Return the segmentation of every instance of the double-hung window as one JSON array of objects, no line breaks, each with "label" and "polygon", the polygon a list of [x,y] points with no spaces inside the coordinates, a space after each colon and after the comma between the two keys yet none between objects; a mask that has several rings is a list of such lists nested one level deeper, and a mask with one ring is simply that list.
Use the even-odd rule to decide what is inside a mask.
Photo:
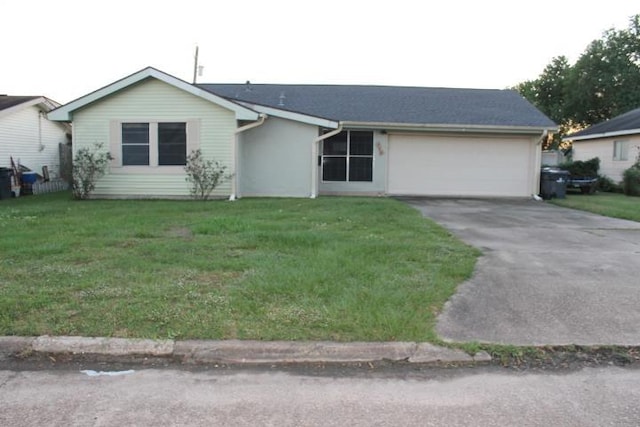
[{"label": "double-hung window", "polygon": [[616,161],[624,161],[628,160],[629,145],[628,141],[614,141],[613,160]]},{"label": "double-hung window", "polygon": [[182,166],[186,165],[187,145],[187,127],[185,122],[144,122],[140,123],[121,123],[121,142],[122,166]]},{"label": "double-hung window", "polygon": [[341,132],[323,141],[322,160],[322,181],[368,182],[371,182],[373,177],[373,131],[358,131],[350,130]]}]

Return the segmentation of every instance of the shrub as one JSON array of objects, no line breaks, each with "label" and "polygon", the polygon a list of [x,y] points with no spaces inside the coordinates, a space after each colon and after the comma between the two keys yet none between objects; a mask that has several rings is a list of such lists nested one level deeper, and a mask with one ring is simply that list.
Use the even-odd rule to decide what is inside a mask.
[{"label": "shrub", "polygon": [[597,188],[601,191],[606,192],[610,192],[619,193],[623,191],[620,185],[612,180],[612,179],[605,175],[599,175],[598,177]]},{"label": "shrub", "polygon": [[98,179],[105,174],[109,161],[113,159],[110,153],[102,150],[104,144],[98,143],[91,148],[87,147],[80,148],[76,153],[73,159],[72,174],[72,194],[75,199],[87,199],[95,188],[95,184]]},{"label": "shrub", "polygon": [[233,174],[224,174],[227,168],[216,161],[204,159],[201,150],[199,149],[193,151],[187,156],[185,170],[187,174],[186,180],[191,184],[190,194],[194,199],[207,200],[214,189],[220,184],[231,178]]},{"label": "shrub", "polygon": [[599,169],[600,165],[600,159],[596,157],[585,161],[570,161],[561,163],[561,164],[557,166],[561,169],[569,171],[570,175],[574,177],[582,176],[587,177],[593,177],[598,176]]},{"label": "shrub", "polygon": [[625,195],[630,196],[640,196],[640,160],[633,165],[627,169],[623,173],[623,191]]}]

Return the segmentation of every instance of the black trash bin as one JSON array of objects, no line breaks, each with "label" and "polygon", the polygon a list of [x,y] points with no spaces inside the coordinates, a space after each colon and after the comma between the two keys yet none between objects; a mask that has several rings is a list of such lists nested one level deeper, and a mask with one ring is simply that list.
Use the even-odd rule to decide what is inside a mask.
[{"label": "black trash bin", "polygon": [[0,199],[7,199],[11,198],[11,181],[12,169],[8,168],[0,167]]},{"label": "black trash bin", "polygon": [[569,172],[561,169],[547,167],[542,169],[541,174],[541,184],[540,193],[543,199],[548,200],[555,197],[561,199],[565,198],[568,179],[569,177]]}]

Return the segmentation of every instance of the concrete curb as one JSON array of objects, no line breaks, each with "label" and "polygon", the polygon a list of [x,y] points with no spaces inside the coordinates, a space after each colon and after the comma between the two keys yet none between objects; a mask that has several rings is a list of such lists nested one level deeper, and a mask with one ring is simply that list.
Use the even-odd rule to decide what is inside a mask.
[{"label": "concrete curb", "polygon": [[491,356],[483,351],[471,356],[460,350],[439,347],[428,343],[400,342],[358,342],[344,343],[321,341],[316,342],[229,340],[220,341],[192,340],[185,341],[66,336],[12,337],[0,337],[0,354],[9,355],[39,353],[44,354],[76,354],[120,357],[131,356],[164,357],[176,359],[184,363],[274,364],[281,363],[341,363],[395,361],[414,363],[442,363],[451,364],[458,363],[469,364],[491,362]]}]

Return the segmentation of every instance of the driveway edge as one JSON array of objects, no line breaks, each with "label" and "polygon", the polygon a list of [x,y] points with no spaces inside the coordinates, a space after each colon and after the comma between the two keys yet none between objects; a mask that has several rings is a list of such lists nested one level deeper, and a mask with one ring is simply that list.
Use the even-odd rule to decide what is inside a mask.
[{"label": "driveway edge", "polygon": [[353,342],[347,343],[320,341],[188,340],[183,341],[94,337],[63,336],[55,337],[46,335],[37,337],[22,337],[12,336],[0,337],[0,357],[15,356],[26,356],[36,354],[60,354],[89,355],[117,357],[158,357],[171,358],[184,363],[199,364],[221,363],[258,365],[263,364],[328,363],[352,363],[390,361],[423,364],[470,364],[491,362],[490,354],[482,351],[472,356],[460,350],[441,347],[428,343],[402,342]]}]

